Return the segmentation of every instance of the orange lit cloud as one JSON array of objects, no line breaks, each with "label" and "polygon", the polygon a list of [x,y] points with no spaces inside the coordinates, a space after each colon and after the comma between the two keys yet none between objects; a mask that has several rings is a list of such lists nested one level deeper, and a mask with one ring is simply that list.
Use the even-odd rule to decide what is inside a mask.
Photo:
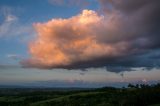
[{"label": "orange lit cloud", "polygon": [[35,23],[34,27],[37,33],[36,38],[31,41],[29,45],[29,52],[31,56],[28,60],[24,60],[21,62],[24,67],[46,68],[49,69],[55,68],[74,69],[81,69],[103,67],[107,67],[107,70],[115,72],[128,71],[135,67],[144,67],[151,68],[160,66],[159,57],[154,54],[159,53],[160,41],[159,42],[160,36],[159,38],[160,33],[159,28],[160,25],[159,20],[160,15],[158,14],[160,9],[159,3],[160,1],[155,0],[153,1],[149,1],[143,0],[139,1],[131,0],[110,0],[99,0],[100,6],[100,14],[96,11],[88,10],[83,10],[82,13],[67,19],[56,18],[44,23]]},{"label": "orange lit cloud", "polygon": [[[102,32],[97,32],[96,28],[101,28],[99,27],[104,26],[104,16],[102,16],[98,15],[95,11],[89,10],[82,10],[84,11],[80,14],[76,16],[72,17],[68,19],[53,19],[45,23],[38,23],[34,24],[34,26],[37,32],[37,38],[33,41],[30,43],[29,48],[30,53],[32,56],[28,63],[32,66],[39,67],[57,68],[66,67],[76,63],[90,61],[98,58],[107,57],[114,57],[123,55],[127,48],[127,43],[125,42],[120,42],[113,44],[106,43],[99,41],[99,38],[103,37],[105,35],[100,33]],[[109,27],[112,29],[115,27],[109,24],[104,28]]]}]

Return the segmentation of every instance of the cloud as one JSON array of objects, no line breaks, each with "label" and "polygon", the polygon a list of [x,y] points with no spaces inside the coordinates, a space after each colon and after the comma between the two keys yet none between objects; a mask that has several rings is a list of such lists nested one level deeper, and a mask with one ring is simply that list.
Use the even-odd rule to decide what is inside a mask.
[{"label": "cloud", "polygon": [[[67,67],[73,64],[75,66],[82,62],[86,62],[105,57],[109,58],[122,56],[127,49],[127,42],[119,42],[114,44],[110,44],[102,42],[99,42],[98,39],[100,36],[104,36],[103,34],[99,35],[100,34],[95,34],[97,33],[96,29],[99,28],[104,25],[105,20],[103,16],[99,16],[95,11],[89,10],[82,10],[84,11],[80,14],[69,19],[54,19],[46,23],[37,23],[34,25],[36,30],[38,34],[38,38],[35,41],[31,42],[29,47],[30,49],[30,53],[31,53],[33,57],[30,63],[34,65],[35,64],[40,66],[57,68],[62,66],[63,67]],[[109,24],[105,27],[109,27],[110,25]]]},{"label": "cloud", "polygon": [[[22,61],[22,64],[26,67],[48,68],[49,69],[55,68],[76,69],[83,69],[93,67],[108,67],[108,70],[118,72],[129,70],[133,67],[155,67],[155,65],[149,63],[152,62],[156,63],[158,60],[148,58],[148,54],[152,54],[159,49],[160,45],[160,29],[159,31],[160,25],[160,15],[158,14],[160,11],[160,2],[156,0],[150,1],[143,0],[141,1],[129,0],[131,1],[121,0],[99,0],[101,8],[101,14],[95,11],[91,10],[83,10],[82,13],[67,19],[52,19],[47,22],[43,23],[35,23],[34,27],[37,32],[37,38],[29,43],[29,51],[32,57],[30,59]],[[158,63],[157,66],[160,66]]]},{"label": "cloud", "polygon": [[10,7],[6,6],[2,6],[1,8],[0,6],[0,16],[1,20],[0,25],[0,39],[8,38],[12,38],[16,36],[18,36],[20,37],[18,38],[23,40],[24,38],[28,38],[22,35],[24,35],[33,34],[34,32],[31,24],[30,26],[26,24],[26,25],[23,23],[24,24],[20,23],[20,21],[19,17],[18,17],[14,14],[13,14],[14,9]]},{"label": "cloud", "polygon": [[17,17],[13,15],[9,14],[6,16],[5,22],[12,22],[17,20]]},{"label": "cloud", "polygon": [[8,54],[7,57],[11,59],[16,60],[22,59],[22,56],[21,56],[17,54]]},{"label": "cloud", "polygon": [[17,17],[13,15],[9,14],[9,15],[5,17],[5,21],[0,25],[0,37],[4,37],[6,35],[10,33],[10,31],[13,27],[17,20]]},{"label": "cloud", "polygon": [[8,33],[11,28],[16,22],[18,19],[15,15],[11,14],[11,8],[4,6],[5,7],[1,7],[0,10],[1,13],[0,16],[3,17],[3,20],[0,25],[0,37],[2,37]]},{"label": "cloud", "polygon": [[8,69],[15,69],[20,68],[20,66],[7,64],[0,64],[0,70],[3,69],[1,70]]},{"label": "cloud", "polygon": [[88,0],[49,0],[47,1],[53,5],[66,6],[76,6],[74,5],[79,6],[80,6],[84,7],[90,4],[90,1]]}]

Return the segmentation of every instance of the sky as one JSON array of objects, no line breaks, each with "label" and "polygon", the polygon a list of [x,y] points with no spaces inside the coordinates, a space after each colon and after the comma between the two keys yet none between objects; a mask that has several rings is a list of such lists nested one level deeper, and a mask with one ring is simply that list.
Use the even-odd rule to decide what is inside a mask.
[{"label": "sky", "polygon": [[0,3],[0,85],[23,86],[46,87],[93,87],[114,86],[118,87],[127,85],[129,83],[146,83],[150,84],[160,82],[160,13],[160,1],[156,0],[143,0],[139,1],[131,0],[58,0],[13,0],[1,0]]}]

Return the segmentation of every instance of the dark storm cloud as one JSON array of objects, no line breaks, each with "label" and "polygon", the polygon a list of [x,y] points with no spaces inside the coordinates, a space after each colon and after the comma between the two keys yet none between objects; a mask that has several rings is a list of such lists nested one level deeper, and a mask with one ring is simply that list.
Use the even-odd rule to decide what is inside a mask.
[{"label": "dark storm cloud", "polygon": [[22,62],[23,65],[27,67],[32,67],[53,69],[53,68],[76,69],[81,69],[102,67],[106,67],[108,71],[120,72],[123,71],[131,71],[131,68],[138,67],[145,67],[152,68],[160,66],[160,62],[154,55],[156,51],[159,56],[160,42],[160,4],[160,0],[142,0],[138,1],[132,0],[99,0],[100,6],[100,13],[95,12],[90,10],[84,10],[81,14],[72,17],[68,19],[54,19],[49,21],[45,23],[39,23],[35,24],[35,28],[38,33],[37,39],[30,44],[30,52],[33,57],[30,59]]}]

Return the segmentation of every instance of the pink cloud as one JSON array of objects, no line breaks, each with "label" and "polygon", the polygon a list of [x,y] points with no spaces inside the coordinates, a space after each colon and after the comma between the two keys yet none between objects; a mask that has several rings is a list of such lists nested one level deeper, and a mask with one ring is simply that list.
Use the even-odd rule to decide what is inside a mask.
[{"label": "pink cloud", "polygon": [[[37,38],[30,43],[29,47],[29,51],[32,56],[28,63],[32,66],[39,67],[52,67],[57,68],[63,66],[69,66],[75,63],[88,61],[103,57],[109,57],[107,58],[121,56],[125,54],[126,54],[128,46],[128,42],[118,42],[113,44],[105,43],[101,41],[101,37],[106,39],[104,34],[105,28],[107,28],[111,30],[115,30],[116,29],[115,25],[112,25],[112,21],[108,22],[102,15],[98,15],[97,12],[90,10],[83,10],[83,12],[82,13],[68,19],[53,19],[45,23],[35,23],[34,26],[37,32]],[[104,26],[104,28],[101,27]]]},{"label": "pink cloud", "polygon": [[79,14],[75,16],[65,19],[59,18],[53,19],[43,23],[35,23],[34,27],[37,33],[36,38],[30,42],[29,47],[29,52],[32,56],[28,60],[22,61],[22,64],[27,67],[50,68],[61,68],[74,69],[96,67],[103,67],[108,66],[109,71],[117,71],[128,70],[132,67],[154,67],[154,65],[150,65],[151,61],[157,64],[157,60],[152,60],[148,58],[144,61],[142,54],[147,54],[150,50],[154,50],[158,48],[160,44],[159,41],[159,22],[157,17],[159,17],[158,11],[160,6],[159,5],[159,1],[147,2],[145,0],[141,0],[140,2],[133,0],[128,1],[122,0],[118,1],[114,0],[100,0],[100,4],[101,10],[102,15],[96,11],[90,10],[84,10]]}]

